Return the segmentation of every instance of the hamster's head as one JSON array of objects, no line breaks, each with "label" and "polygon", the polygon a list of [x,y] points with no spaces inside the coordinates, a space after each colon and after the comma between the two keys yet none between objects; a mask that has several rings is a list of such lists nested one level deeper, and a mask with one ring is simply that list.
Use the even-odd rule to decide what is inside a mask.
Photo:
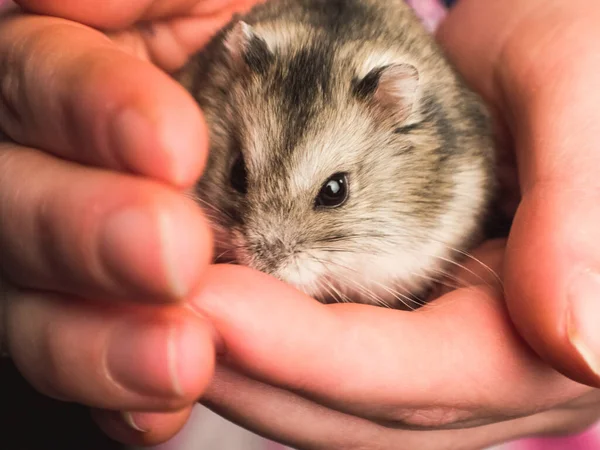
[{"label": "hamster's head", "polygon": [[485,115],[479,103],[449,72],[440,79],[433,79],[414,63],[379,55],[377,49],[365,48],[350,50],[327,44],[314,35],[301,44],[277,47],[242,21],[230,30],[223,47],[226,57],[212,69],[210,82],[195,92],[206,115],[211,135],[209,163],[195,190],[199,201],[214,227],[218,260],[242,264],[273,275],[321,301],[354,301],[390,306],[416,306],[418,295],[442,274],[447,266],[472,244],[480,226],[490,194],[492,148]]}]

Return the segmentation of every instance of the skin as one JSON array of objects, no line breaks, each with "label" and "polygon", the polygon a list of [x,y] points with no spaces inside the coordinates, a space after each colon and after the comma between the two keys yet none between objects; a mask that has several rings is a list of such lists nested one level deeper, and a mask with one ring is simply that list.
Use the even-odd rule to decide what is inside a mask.
[{"label": "skin", "polygon": [[[206,156],[207,138],[202,115],[186,92],[149,62],[150,58],[162,67],[178,66],[192,49],[198,47],[244,3],[198,2],[189,18],[156,23],[153,35],[146,28],[127,26],[142,19],[164,18],[183,9],[189,13],[192,2],[129,2],[132,11],[124,11],[119,2],[97,8],[89,1],[24,3],[41,12],[56,13],[81,20],[90,16],[94,25],[121,30],[107,36],[76,22],[44,17],[5,16],[0,27],[0,48],[10,72],[2,71],[0,130],[15,142],[0,142],[0,216],[12,218],[0,224],[1,270],[0,335],[19,370],[36,389],[47,395],[97,408],[96,419],[124,441],[150,443],[165,440],[177,431],[212,377],[217,339],[212,326],[202,317],[180,306],[199,285],[212,255],[212,243],[208,225],[195,204],[180,194],[198,178]],[[166,411],[157,421],[146,415],[137,427],[152,430],[142,435],[106,409],[132,411]],[[133,111],[125,125],[130,134],[121,137],[109,128],[113,113],[105,106]],[[22,182],[35,173],[36,183]],[[90,51],[104,56],[91,60]],[[69,366],[70,374],[56,369]],[[101,9],[107,15],[94,17]]]},{"label": "skin", "polygon": [[[23,376],[43,393],[95,407],[97,421],[108,434],[122,441],[149,444],[167,439],[183,424],[197,395],[212,408],[258,432],[302,448],[441,448],[477,448],[525,435],[577,431],[597,420],[600,413],[598,386],[600,339],[595,335],[598,288],[592,282],[600,257],[597,241],[598,194],[595,110],[600,96],[593,88],[599,63],[594,54],[600,8],[593,0],[461,1],[441,28],[440,39],[463,74],[494,106],[517,161],[520,195],[515,223],[508,242],[490,242],[477,255],[503,275],[505,297],[475,276],[470,287],[447,293],[431,307],[416,313],[383,310],[359,305],[324,306],[273,279],[241,267],[209,266],[211,236],[197,208],[178,195],[201,171],[206,152],[206,137],[200,113],[182,90],[143,59],[174,69],[201,40],[197,30],[211,30],[223,23],[231,9],[248,6],[230,3],[218,14],[218,2],[160,1],[103,2],[102,9],[93,1],[22,0],[23,7],[111,30],[112,42],[91,29],[53,18],[7,18],[0,28],[0,48],[7,49],[20,86],[10,104],[20,112],[19,120],[7,119],[5,98],[0,99],[0,129],[19,144],[3,143],[0,150],[0,214],[13,220],[0,222],[1,269],[9,289],[2,304],[2,334]],[[122,140],[118,153],[102,140],[109,115],[106,98],[147,115],[156,134],[139,131]],[[99,232],[114,210],[123,207],[138,207],[149,222],[122,221],[119,225],[126,237],[118,243],[122,253],[104,255]],[[119,365],[103,363],[112,342],[127,342],[141,358],[127,365],[131,373],[93,369]],[[170,261],[188,266],[171,271],[163,249],[149,244],[183,236],[192,252]],[[120,415],[102,409],[137,411],[132,417],[144,433],[132,429]],[[181,228],[157,240],[164,214]],[[128,27],[139,21],[160,19],[154,33]],[[89,251],[74,254],[60,244],[68,236]],[[180,375],[177,393],[165,360],[170,354]],[[171,12],[193,11],[188,19],[167,19]],[[62,123],[59,111],[83,108]],[[50,368],[66,364],[73,369],[68,377]],[[74,98],[70,87],[75,84],[85,95]],[[24,183],[32,173],[45,183]],[[93,196],[95,209],[81,213]],[[186,354],[172,354],[167,349],[183,347]],[[171,273],[189,273],[189,278],[174,279]],[[83,161],[88,167],[77,166],[65,160]],[[39,233],[39,220],[51,234]],[[215,352],[220,355],[213,378]]]}]

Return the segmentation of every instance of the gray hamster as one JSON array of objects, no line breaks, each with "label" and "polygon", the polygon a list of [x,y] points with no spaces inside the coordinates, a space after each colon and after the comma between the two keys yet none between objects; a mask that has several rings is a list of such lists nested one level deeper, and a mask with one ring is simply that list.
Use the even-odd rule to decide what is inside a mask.
[{"label": "gray hamster", "polygon": [[194,192],[212,223],[218,261],[246,265],[279,278],[322,302],[349,301],[396,307],[417,306],[429,288],[453,262],[482,238],[482,228],[494,191],[494,148],[489,117],[479,97],[468,89],[404,0],[270,0],[231,22],[176,77],[197,100],[205,114],[211,137],[208,165]]}]

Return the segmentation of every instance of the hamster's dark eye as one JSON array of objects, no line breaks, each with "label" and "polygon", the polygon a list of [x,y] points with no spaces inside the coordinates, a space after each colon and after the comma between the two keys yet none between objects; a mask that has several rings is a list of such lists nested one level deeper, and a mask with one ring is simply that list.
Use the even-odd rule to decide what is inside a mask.
[{"label": "hamster's dark eye", "polygon": [[237,158],[232,167],[230,175],[230,182],[232,187],[237,191],[243,194],[247,194],[247,172],[245,162],[243,157],[244,156],[240,154]]},{"label": "hamster's dark eye", "polygon": [[337,173],[327,180],[321,189],[315,201],[315,207],[333,208],[342,206],[346,201],[348,197],[348,185],[347,174],[343,173]]}]

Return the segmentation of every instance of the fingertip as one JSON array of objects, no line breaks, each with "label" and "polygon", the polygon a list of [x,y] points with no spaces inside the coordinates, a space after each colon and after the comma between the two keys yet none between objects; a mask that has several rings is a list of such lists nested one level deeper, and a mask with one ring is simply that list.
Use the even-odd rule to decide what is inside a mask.
[{"label": "fingertip", "polygon": [[164,118],[165,125],[159,132],[159,141],[167,153],[173,155],[173,160],[171,166],[170,181],[176,186],[183,188],[189,187],[196,183],[206,164],[209,149],[208,130],[205,119],[198,106],[186,90],[180,87],[181,95],[181,106],[175,106],[170,114]]},{"label": "fingertip", "polygon": [[600,283],[596,274],[600,264],[598,260],[599,249],[595,248],[597,239],[593,239],[600,214],[594,200],[583,194],[575,203],[571,192],[564,192],[559,186],[555,189],[548,186],[532,188],[523,199],[515,220],[508,243],[504,269],[507,306],[512,320],[521,335],[538,355],[558,371],[577,382],[595,387],[600,387],[600,328],[597,323],[600,312]]},{"label": "fingertip", "polygon": [[577,360],[575,364],[580,365],[574,373],[577,380],[600,389],[600,275],[600,266],[593,269],[585,267],[575,272],[569,281],[567,295],[568,303],[565,323],[567,339],[574,351]]},{"label": "fingertip", "polygon": [[206,320],[200,318],[188,322],[174,334],[169,351],[169,371],[174,382],[175,389],[184,399],[198,400],[211,381],[215,370],[215,354],[214,329]]},{"label": "fingertip", "polygon": [[8,334],[13,360],[25,378],[38,390],[53,397],[105,409],[144,410],[170,412],[194,403],[203,394],[213,377],[215,362],[215,343],[212,325],[180,306],[143,307],[134,305],[127,307],[111,307],[93,302],[41,293],[25,293],[11,298],[7,312],[8,322]]},{"label": "fingertip", "polygon": [[[115,166],[140,175],[149,176],[179,188],[191,187],[199,178],[207,160],[209,142],[206,122],[198,104],[184,87],[158,68],[129,57],[116,50],[107,50],[105,60],[112,60],[111,65],[98,63],[101,59],[98,54],[88,65],[87,56],[77,63],[79,67],[87,70],[77,70],[81,85],[78,89],[71,89],[65,93],[66,100],[86,129],[90,131],[102,160],[98,161],[101,165]],[[94,154],[83,155],[77,157],[92,158]],[[103,106],[111,99],[112,107]],[[88,67],[95,67],[93,72]]]},{"label": "fingertip", "polygon": [[199,285],[206,269],[212,258],[212,233],[208,223],[195,203],[181,195],[169,193],[161,190],[152,190],[150,194],[158,194],[146,199],[150,202],[140,201],[141,205],[129,205],[108,215],[100,236],[100,255],[106,266],[108,273],[121,284],[140,292],[152,293],[156,299],[176,301],[184,301]]},{"label": "fingertip", "polygon": [[126,390],[146,398],[165,398],[164,409],[169,410],[172,406],[195,401],[199,398],[212,378],[215,362],[215,352],[211,327],[203,320],[187,314],[182,317],[176,310],[173,315],[168,312],[160,319],[153,316],[141,318],[135,321],[124,322],[113,330],[108,340],[104,365],[108,372],[108,378]]},{"label": "fingertip", "polygon": [[[109,117],[109,143],[113,148],[109,150],[125,168],[134,173],[150,176],[180,188],[190,187],[198,180],[206,162],[208,151],[208,132],[204,117],[197,104],[186,90],[172,80],[160,80],[161,76],[152,78],[150,72],[145,76],[149,89],[135,92],[117,91],[108,94],[117,98],[121,96],[124,106]],[[137,98],[129,99],[134,94]]]},{"label": "fingertip", "polygon": [[183,427],[188,420],[192,410],[192,405],[179,411],[167,413],[137,412],[123,412],[100,410],[92,410],[92,417],[101,429],[110,437],[122,443],[130,445],[149,446],[161,444],[167,441],[176,435]]},{"label": "fingertip", "polygon": [[[159,68],[118,48],[103,33],[59,19],[24,14],[1,29],[0,55],[11,71],[4,78],[17,81],[21,89],[12,89],[9,106],[19,120],[10,120],[0,117],[5,133],[18,143],[47,151],[71,161],[150,177],[181,189],[192,186],[201,175],[208,153],[208,131],[199,105],[180,83]],[[68,51],[63,51],[68,41]]]}]

